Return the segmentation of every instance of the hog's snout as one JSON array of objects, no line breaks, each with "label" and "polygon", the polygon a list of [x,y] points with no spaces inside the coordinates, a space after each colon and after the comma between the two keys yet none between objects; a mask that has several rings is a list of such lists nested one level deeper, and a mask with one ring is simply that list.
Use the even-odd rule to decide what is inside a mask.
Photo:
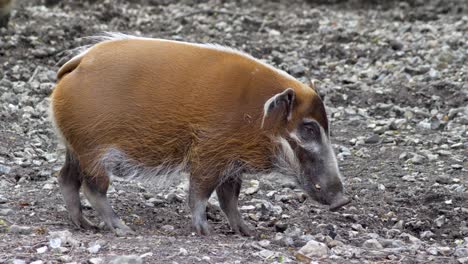
[{"label": "hog's snout", "polygon": [[344,195],[340,193],[334,198],[330,204],[329,210],[334,211],[345,205],[349,204],[351,201],[351,199]]}]

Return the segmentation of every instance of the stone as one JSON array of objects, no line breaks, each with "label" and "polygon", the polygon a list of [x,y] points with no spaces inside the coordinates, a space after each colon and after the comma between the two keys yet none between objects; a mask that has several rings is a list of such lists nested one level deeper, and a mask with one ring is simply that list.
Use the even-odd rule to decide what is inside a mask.
[{"label": "stone", "polygon": [[111,258],[111,260],[107,263],[112,264],[141,264],[143,263],[143,259],[139,256],[135,255],[122,255],[124,256],[119,256]]},{"label": "stone", "polygon": [[370,239],[365,241],[364,240],[363,247],[371,249],[382,249],[383,247],[377,239]]},{"label": "stone", "polygon": [[8,208],[3,208],[5,209],[0,209],[0,216],[8,216],[12,214],[13,212],[13,210]]},{"label": "stone", "polygon": [[63,230],[61,231],[49,231],[49,237],[48,235],[49,240],[49,244],[50,244],[50,240],[59,238],[61,242],[61,245],[74,246],[78,246],[79,244],[78,240],[74,239],[72,233],[68,230]]},{"label": "stone", "polygon": [[365,139],[364,142],[368,144],[375,144],[379,142],[380,140],[380,136],[376,134],[373,134],[373,135]]},{"label": "stone", "polygon": [[247,183],[248,187],[249,186],[244,192],[248,195],[252,195],[259,191],[259,181],[257,180],[252,180]]},{"label": "stone", "polygon": [[255,254],[257,255],[264,259],[270,259],[274,258],[277,253],[270,250],[264,249],[260,251]]},{"label": "stone", "polygon": [[1,164],[0,165],[0,174],[7,174],[11,171],[11,167]]},{"label": "stone", "polygon": [[166,232],[170,232],[175,230],[175,227],[171,225],[164,225],[161,227],[161,231],[162,230]]},{"label": "stone", "polygon": [[97,243],[93,243],[92,245],[87,248],[87,251],[92,254],[94,254],[98,253],[101,248],[101,245]]},{"label": "stone", "polygon": [[179,248],[179,254],[184,256],[188,255],[188,251],[184,248]]},{"label": "stone", "polygon": [[103,258],[99,258],[99,257],[97,258],[92,258],[88,260],[88,263],[93,264],[101,264],[105,263]]},{"label": "stone", "polygon": [[37,248],[36,251],[38,254],[42,254],[46,252],[47,252],[48,248],[47,246],[42,246],[44,247]]},{"label": "stone", "polygon": [[21,259],[13,259],[8,263],[15,264],[26,264],[26,261],[25,261]]},{"label": "stone", "polygon": [[33,230],[32,227],[27,226],[11,225],[9,229],[11,233],[26,235],[32,233]]},{"label": "stone", "polygon": [[468,257],[468,247],[459,247],[461,248],[456,248],[454,254],[455,256],[460,258],[464,257]]},{"label": "stone", "polygon": [[314,240],[310,240],[309,242],[300,249],[299,249],[298,253],[308,257],[310,258],[314,257],[318,257],[320,258],[325,257],[329,255],[329,250],[326,244]]},{"label": "stone", "polygon": [[445,216],[443,215],[441,215],[435,219],[434,222],[436,223],[437,227],[441,227],[445,222]]}]

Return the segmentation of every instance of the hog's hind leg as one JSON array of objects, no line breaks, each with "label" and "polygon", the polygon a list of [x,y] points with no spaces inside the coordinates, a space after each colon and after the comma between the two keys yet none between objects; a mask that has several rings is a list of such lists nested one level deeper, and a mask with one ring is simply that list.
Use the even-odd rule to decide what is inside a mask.
[{"label": "hog's hind leg", "polygon": [[58,179],[59,186],[68,212],[73,223],[73,224],[79,228],[90,229],[97,229],[97,227],[82,214],[82,209],[79,192],[82,184],[82,174],[80,168],[79,162],[71,151],[67,149],[66,154],[66,159],[64,164],[59,174]]},{"label": "hog's hind leg", "polygon": [[94,209],[98,212],[108,228],[118,236],[123,236],[135,233],[134,231],[122,222],[111,206],[107,197],[107,191],[109,186],[110,180],[107,174],[104,170],[95,170],[93,175],[86,175],[83,184],[83,191],[86,197]]},{"label": "hog's hind leg", "polygon": [[227,217],[231,228],[235,232],[247,236],[252,236],[253,232],[244,222],[238,209],[238,200],[242,182],[242,179],[239,177],[234,177],[222,183],[216,190],[220,206],[223,211]]}]

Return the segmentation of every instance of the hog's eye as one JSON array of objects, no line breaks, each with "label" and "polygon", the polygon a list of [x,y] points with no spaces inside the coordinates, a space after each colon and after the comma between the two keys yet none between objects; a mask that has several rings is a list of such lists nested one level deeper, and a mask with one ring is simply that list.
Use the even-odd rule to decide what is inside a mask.
[{"label": "hog's eye", "polygon": [[303,138],[306,140],[318,140],[320,137],[320,128],[319,124],[315,121],[304,121],[302,125],[301,134],[302,138]]}]

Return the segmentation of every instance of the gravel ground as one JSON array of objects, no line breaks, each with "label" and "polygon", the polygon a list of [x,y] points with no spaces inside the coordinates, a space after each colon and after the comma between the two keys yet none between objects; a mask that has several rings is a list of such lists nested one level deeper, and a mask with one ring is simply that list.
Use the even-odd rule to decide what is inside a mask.
[{"label": "gravel ground", "polygon": [[[19,1],[8,29],[0,29],[0,263],[222,263],[286,263],[298,261],[328,263],[468,263],[468,5],[466,0],[394,1],[365,0],[361,1],[298,1],[180,1],[176,4],[169,0],[113,1],[78,1],[64,0],[56,6],[44,6],[38,0]],[[209,237],[196,237],[190,228],[184,184],[161,190],[137,182],[114,182],[109,195],[116,211],[136,232],[136,236],[116,237],[108,231],[94,232],[73,229],[59,193],[56,176],[64,160],[63,147],[59,145],[47,119],[48,97],[54,86],[56,70],[72,55],[67,50],[89,43],[83,37],[97,34],[104,31],[116,31],[139,35],[197,42],[212,42],[237,47],[305,81],[309,78],[320,79],[320,92],[324,95],[332,125],[333,142],[352,202],[337,212],[331,212],[307,198],[304,193],[280,175],[248,175],[241,196],[241,210],[249,225],[256,228],[258,236],[250,238],[232,235],[214,197],[209,208],[209,218],[215,234]],[[84,213],[96,222],[100,220],[87,204]]]}]

